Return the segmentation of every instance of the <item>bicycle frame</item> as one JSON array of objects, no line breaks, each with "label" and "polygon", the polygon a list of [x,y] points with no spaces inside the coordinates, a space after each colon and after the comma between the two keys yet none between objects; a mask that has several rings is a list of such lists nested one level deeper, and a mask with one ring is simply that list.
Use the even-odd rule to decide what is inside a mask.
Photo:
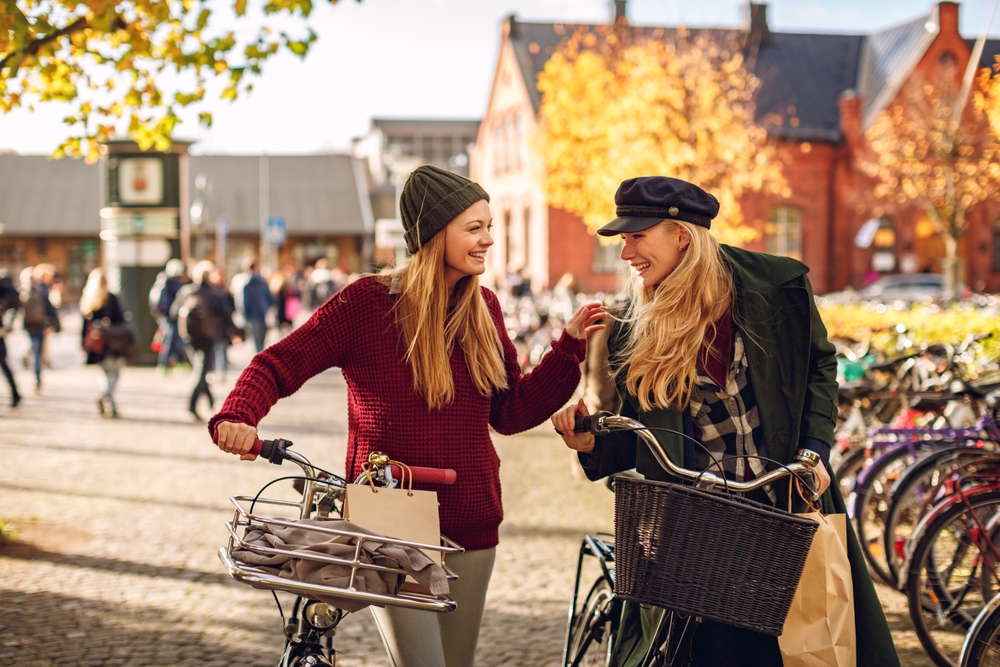
[{"label": "bicycle frame", "polygon": [[603,537],[609,537],[613,540],[614,536],[607,533],[598,533],[594,535],[586,535],[582,541],[579,553],[574,585],[574,590],[568,613],[566,641],[565,639],[562,665],[566,665],[570,658],[569,654],[572,637],[572,623],[577,611],[583,562],[585,557],[592,557],[596,558],[605,579],[613,591],[614,585],[614,570],[608,567],[608,563],[614,563],[614,552],[613,547],[609,547]]}]

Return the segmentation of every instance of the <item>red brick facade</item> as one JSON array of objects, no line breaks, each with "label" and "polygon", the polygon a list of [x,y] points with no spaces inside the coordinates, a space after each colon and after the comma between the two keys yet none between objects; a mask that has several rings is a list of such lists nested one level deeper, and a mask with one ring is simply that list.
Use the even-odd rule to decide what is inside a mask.
[{"label": "red brick facade", "polygon": [[[801,224],[801,247],[786,253],[801,258],[810,268],[810,274],[816,293],[863,285],[877,274],[872,270],[875,247],[857,248],[854,240],[865,220],[885,217],[893,232],[879,238],[895,238],[895,244],[879,248],[881,261],[892,255],[892,268],[879,273],[928,270],[938,272],[945,253],[944,244],[929,225],[921,209],[914,203],[890,204],[874,200],[872,181],[860,171],[859,158],[867,149],[864,137],[864,101],[855,90],[844,90],[837,105],[840,138],[836,140],[779,140],[780,152],[785,162],[783,173],[793,193],[786,199],[752,193],[741,198],[744,220],[759,231],[758,239],[747,244],[748,249],[781,252],[768,242],[768,222],[780,208]],[[547,280],[550,287],[567,271],[575,275],[578,288],[588,292],[607,291],[613,287],[614,273],[594,272],[595,243],[578,217],[548,206]],[[968,211],[968,232],[958,248],[965,283],[976,291],[1000,291],[1000,239],[995,228],[1000,217],[1000,203],[990,200]],[[938,31],[915,65],[911,64],[908,76],[934,81],[950,75],[960,82],[971,53],[970,43],[958,33],[958,4],[944,1],[933,8],[929,22],[938,21]],[[493,100],[481,126],[479,152],[489,156]],[[527,114],[531,104],[527,96],[507,95],[507,107],[518,106]],[[896,96],[885,107],[905,102],[898,86]],[[496,81],[493,99],[499,99],[500,84]],[[509,30],[505,29],[504,39],[509,41]]]}]

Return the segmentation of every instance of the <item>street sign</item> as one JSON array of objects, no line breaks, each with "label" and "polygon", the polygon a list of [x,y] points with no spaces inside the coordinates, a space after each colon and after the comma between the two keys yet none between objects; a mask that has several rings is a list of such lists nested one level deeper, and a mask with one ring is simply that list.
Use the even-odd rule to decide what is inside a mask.
[{"label": "street sign", "polygon": [[287,229],[285,218],[278,216],[270,216],[267,221],[265,229],[265,240],[268,245],[277,246],[283,245],[286,241]]}]

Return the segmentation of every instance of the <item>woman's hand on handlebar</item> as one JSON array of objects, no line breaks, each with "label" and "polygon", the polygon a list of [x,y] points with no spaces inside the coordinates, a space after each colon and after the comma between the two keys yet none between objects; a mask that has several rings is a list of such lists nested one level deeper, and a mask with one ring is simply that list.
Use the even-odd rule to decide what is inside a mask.
[{"label": "woman's hand on handlebar", "polygon": [[556,430],[562,437],[565,443],[569,448],[582,453],[589,453],[594,449],[595,439],[593,433],[574,433],[576,415],[581,415],[585,416],[590,414],[582,399],[576,404],[572,405],[557,412],[552,416],[551,421]]},{"label": "woman's hand on handlebar", "polygon": [[824,463],[822,461],[813,469],[815,480],[815,484],[818,495],[822,495],[829,487],[832,481]]},{"label": "woman's hand on handlebar", "polygon": [[254,460],[258,457],[250,452],[258,437],[256,428],[247,424],[234,422],[220,422],[216,429],[216,443],[220,450],[240,456],[241,460]]}]

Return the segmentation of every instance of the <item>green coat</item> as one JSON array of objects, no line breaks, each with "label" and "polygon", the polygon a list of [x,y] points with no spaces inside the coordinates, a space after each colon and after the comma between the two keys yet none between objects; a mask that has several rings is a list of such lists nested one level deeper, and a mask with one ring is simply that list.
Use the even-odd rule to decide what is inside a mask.
[{"label": "green coat", "polygon": [[[815,304],[806,266],[798,261],[722,246],[723,253],[731,260],[736,290],[736,324],[744,334],[749,376],[757,401],[763,439],[768,456],[784,463],[792,461],[804,438],[814,438],[832,446],[837,407],[836,356]],[[850,522],[848,522],[848,554],[852,565],[859,667],[897,667],[899,663],[885,617]],[[591,480],[633,468],[650,479],[671,480],[645,445],[638,446],[634,434],[622,433],[600,438],[593,455],[580,457]],[[648,426],[685,432],[685,418],[681,410],[659,410],[642,412],[635,397],[627,394],[621,381],[617,384],[622,400],[621,414],[637,419]],[[627,605],[622,637],[632,636],[639,646],[623,647],[617,663],[629,666],[646,651],[639,628],[639,614],[633,605]],[[684,465],[683,438],[667,433],[654,433],[673,462]],[[823,513],[846,513],[846,507],[836,482],[822,496]],[[621,322],[615,324],[609,337],[609,350],[612,360],[628,334]]]}]

